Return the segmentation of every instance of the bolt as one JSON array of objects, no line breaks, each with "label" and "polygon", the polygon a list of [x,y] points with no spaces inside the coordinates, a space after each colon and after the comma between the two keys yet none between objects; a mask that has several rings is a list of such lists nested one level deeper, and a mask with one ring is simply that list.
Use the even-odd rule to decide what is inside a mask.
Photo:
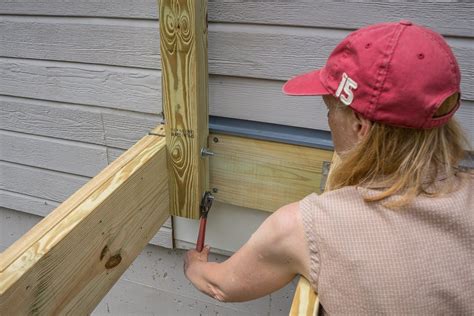
[{"label": "bolt", "polygon": [[215,153],[211,151],[207,148],[201,148],[201,157],[210,156],[214,156]]},{"label": "bolt", "polygon": [[216,137],[214,137],[213,140],[214,143],[218,143],[219,141],[220,140]]},{"label": "bolt", "polygon": [[212,192],[214,193],[218,193],[218,188],[212,188]]}]

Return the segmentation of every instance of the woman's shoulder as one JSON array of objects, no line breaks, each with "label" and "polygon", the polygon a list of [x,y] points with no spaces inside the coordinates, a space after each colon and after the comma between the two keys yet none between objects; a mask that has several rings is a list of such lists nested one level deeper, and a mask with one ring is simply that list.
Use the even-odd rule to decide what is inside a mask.
[{"label": "woman's shoulder", "polygon": [[333,203],[337,203],[342,202],[346,200],[357,200],[361,199],[360,193],[361,189],[363,190],[365,189],[357,186],[348,186],[334,190],[330,190],[320,194],[312,193],[304,197],[301,201],[312,204],[319,203],[329,202]]},{"label": "woman's shoulder", "polygon": [[343,217],[348,218],[352,215],[356,216],[356,213],[365,212],[368,206],[360,192],[361,188],[354,186],[349,186],[325,192],[321,194],[312,193],[303,198],[300,202],[300,208],[305,218],[321,218]]},{"label": "woman's shoulder", "polygon": [[468,169],[470,170],[465,170],[456,174],[457,184],[455,190],[463,192],[464,191],[468,193],[466,194],[472,195],[473,192],[474,194],[474,169]]},{"label": "woman's shoulder", "polygon": [[472,183],[474,180],[474,169],[466,169],[457,173],[456,176],[460,178],[461,180],[465,180]]}]

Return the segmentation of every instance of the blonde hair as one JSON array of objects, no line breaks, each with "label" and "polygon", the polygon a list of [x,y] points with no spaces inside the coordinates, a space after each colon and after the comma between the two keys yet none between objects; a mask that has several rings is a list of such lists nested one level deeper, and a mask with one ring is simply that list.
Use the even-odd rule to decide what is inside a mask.
[{"label": "blonde hair", "polygon": [[[463,158],[468,147],[468,142],[456,120],[452,119],[447,123],[440,127],[425,130],[396,127],[374,122],[367,136],[350,150],[341,155],[341,160],[332,170],[328,185],[329,190],[333,190],[348,186],[368,186],[374,185],[385,187],[380,193],[364,197],[366,202],[382,201],[397,194],[398,199],[391,199],[390,202],[384,201],[384,205],[391,207],[399,207],[409,204],[418,194],[425,194],[435,196],[452,190],[454,181],[449,181],[456,174],[459,161]],[[434,116],[441,116],[447,113],[455,107],[458,101],[459,95],[455,94],[445,100]],[[432,187],[439,173],[445,173],[448,180]]]}]

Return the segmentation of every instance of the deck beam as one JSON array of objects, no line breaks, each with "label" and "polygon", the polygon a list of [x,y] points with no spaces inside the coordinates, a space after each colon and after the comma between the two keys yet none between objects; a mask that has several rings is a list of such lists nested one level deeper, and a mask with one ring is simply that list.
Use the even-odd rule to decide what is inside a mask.
[{"label": "deck beam", "polygon": [[158,136],[146,136],[69,198],[1,254],[0,263],[0,315],[37,314],[89,314],[101,300],[168,218],[169,214],[168,172],[167,168],[165,138]]}]

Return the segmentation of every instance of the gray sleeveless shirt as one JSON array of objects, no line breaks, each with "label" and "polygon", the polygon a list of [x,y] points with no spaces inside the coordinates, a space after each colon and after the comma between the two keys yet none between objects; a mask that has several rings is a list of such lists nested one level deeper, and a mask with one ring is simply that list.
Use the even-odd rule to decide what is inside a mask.
[{"label": "gray sleeveless shirt", "polygon": [[398,210],[391,210],[378,203],[365,203],[362,195],[374,193],[376,189],[348,187],[328,192],[321,195],[311,194],[299,202],[310,252],[310,282],[318,294],[325,313],[333,315],[391,314],[402,315],[474,315],[474,175],[457,176],[457,191],[437,197],[418,196],[410,205]]}]

